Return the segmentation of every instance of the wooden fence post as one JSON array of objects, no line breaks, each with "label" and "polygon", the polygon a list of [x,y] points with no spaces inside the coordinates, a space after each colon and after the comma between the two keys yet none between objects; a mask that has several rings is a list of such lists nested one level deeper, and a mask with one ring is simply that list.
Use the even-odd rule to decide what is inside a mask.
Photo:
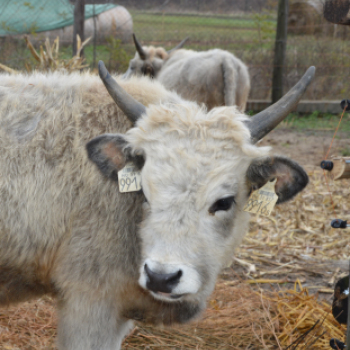
[{"label": "wooden fence post", "polygon": [[[73,39],[73,56],[75,56],[77,52],[77,35],[79,35],[81,39],[82,43],[84,40],[84,27],[85,7],[85,0],[75,0],[74,13],[74,18]],[[81,55],[83,55],[83,51],[82,50]]]},{"label": "wooden fence post", "polygon": [[278,7],[278,14],[276,34],[275,44],[274,63],[273,71],[272,92],[272,103],[274,103],[278,100],[283,96],[283,75],[285,63],[285,57],[287,38],[287,31],[288,9],[288,0],[279,0]]}]

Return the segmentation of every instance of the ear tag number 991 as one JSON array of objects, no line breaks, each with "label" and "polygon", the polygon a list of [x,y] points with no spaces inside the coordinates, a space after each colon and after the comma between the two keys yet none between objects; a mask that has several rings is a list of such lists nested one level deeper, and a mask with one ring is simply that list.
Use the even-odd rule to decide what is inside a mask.
[{"label": "ear tag number 991", "polygon": [[275,186],[277,179],[273,180],[275,181],[268,182],[262,187],[257,190],[252,192],[248,200],[243,209],[244,211],[252,213],[260,214],[264,216],[270,216],[271,213],[278,199],[278,197],[275,192]]},{"label": "ear tag number 991", "polygon": [[136,169],[133,163],[127,163],[124,168],[119,171],[118,174],[119,191],[122,193],[125,192],[132,192],[141,190],[141,175],[140,171]]}]

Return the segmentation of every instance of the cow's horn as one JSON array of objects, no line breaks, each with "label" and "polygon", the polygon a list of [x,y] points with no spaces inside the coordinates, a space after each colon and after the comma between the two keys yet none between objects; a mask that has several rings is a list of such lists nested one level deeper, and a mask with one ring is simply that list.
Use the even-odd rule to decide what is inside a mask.
[{"label": "cow's horn", "polygon": [[261,139],[276,127],[280,122],[284,120],[295,107],[313,78],[315,73],[315,66],[310,66],[304,75],[299,81],[288,93],[275,103],[266,109],[250,118],[246,123],[251,133],[251,139],[254,144]]},{"label": "cow's horn", "polygon": [[181,41],[178,45],[171,49],[172,50],[167,51],[168,54],[170,54],[175,51],[183,47],[186,42],[188,41],[189,37],[187,37]]},{"label": "cow's horn", "polygon": [[99,71],[99,75],[109,93],[118,106],[132,122],[136,122],[142,114],[146,112],[146,109],[144,105],[137,101],[122,88],[109,73],[104,64],[103,61],[99,61],[98,66]]},{"label": "cow's horn", "polygon": [[139,42],[138,41],[135,35],[136,34],[133,34],[133,38],[137,52],[138,52],[141,59],[144,60],[146,59],[146,53]]}]

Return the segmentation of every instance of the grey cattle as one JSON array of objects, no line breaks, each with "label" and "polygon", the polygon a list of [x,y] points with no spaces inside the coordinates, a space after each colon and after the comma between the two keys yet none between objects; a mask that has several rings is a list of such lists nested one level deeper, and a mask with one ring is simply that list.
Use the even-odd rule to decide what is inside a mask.
[{"label": "grey cattle", "polygon": [[250,81],[248,69],[244,63],[230,52],[219,49],[199,52],[190,50],[176,48],[167,53],[163,48],[146,47],[142,47],[134,35],[134,40],[137,51],[134,58],[130,61],[128,70],[124,75],[125,78],[135,75],[146,75],[155,78],[163,84],[167,89],[175,91],[184,98],[199,103],[204,103],[208,109],[218,106],[231,106],[236,105],[240,111],[244,112],[246,107],[247,102],[250,89]]},{"label": "grey cattle", "polygon": [[[184,323],[198,315],[204,308],[221,267],[227,264],[247,229],[249,214],[242,210],[250,192],[277,177],[275,188],[281,202],[288,200],[304,188],[308,180],[307,174],[298,164],[287,158],[270,155],[268,147],[257,147],[255,143],[278,124],[297,103],[315,72],[312,67],[293,90],[275,105],[249,119],[234,107],[218,107],[208,112],[196,103],[184,100],[175,93],[165,90],[161,84],[144,77],[116,82],[100,62],[100,75],[104,83],[89,73],[68,75],[64,73],[0,75],[0,242],[0,306],[22,301],[49,293],[58,298],[58,349],[63,350],[118,350],[124,337],[131,328],[133,320],[156,324]],[[120,194],[118,187],[118,173],[128,162],[140,171],[142,190]]]}]

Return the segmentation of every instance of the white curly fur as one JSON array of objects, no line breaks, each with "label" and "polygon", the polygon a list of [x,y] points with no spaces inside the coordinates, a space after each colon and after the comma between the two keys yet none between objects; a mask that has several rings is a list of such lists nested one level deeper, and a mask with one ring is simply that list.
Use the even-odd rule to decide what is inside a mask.
[{"label": "white curly fur", "polygon": [[[147,114],[142,117],[134,128],[110,98],[99,78],[90,74],[36,73],[32,75],[0,75],[0,242],[0,304],[16,302],[51,292],[58,297],[59,319],[58,348],[68,350],[116,350],[131,326],[130,318],[153,323],[185,322],[203,309],[220,269],[231,256],[247,228],[248,214],[242,211],[247,195],[245,173],[252,159],[268,154],[268,149],[256,147],[250,143],[250,134],[244,123],[247,118],[234,107],[219,107],[208,112],[196,103],[182,100],[177,94],[165,90],[161,84],[144,78],[133,78],[119,83],[125,90],[147,107]],[[119,194],[117,183],[104,177],[86,155],[85,145],[88,141],[104,133],[122,133],[134,153],[144,155],[146,161],[141,173],[143,190],[148,202],[143,204],[144,198],[140,193]],[[184,275],[173,293],[186,295],[178,302],[170,302],[168,297],[145,291],[144,262],[165,273],[181,268]],[[217,200],[228,195],[235,196],[235,203],[229,211],[209,213],[208,208]]]}]

